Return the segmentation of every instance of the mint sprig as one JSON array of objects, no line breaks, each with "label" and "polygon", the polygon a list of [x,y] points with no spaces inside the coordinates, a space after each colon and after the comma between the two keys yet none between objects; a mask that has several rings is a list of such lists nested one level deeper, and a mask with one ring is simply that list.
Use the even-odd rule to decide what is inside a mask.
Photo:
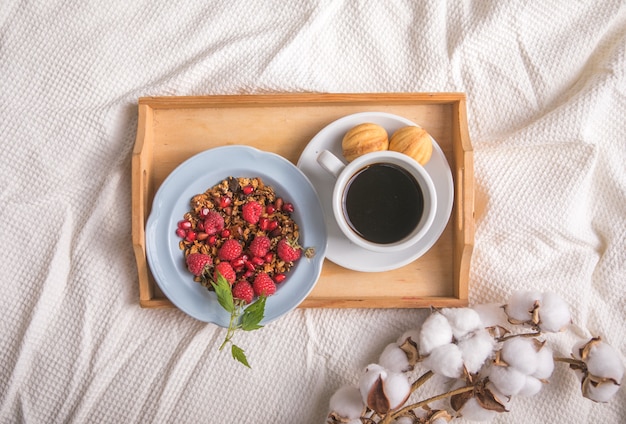
[{"label": "mint sprig", "polygon": [[218,302],[225,310],[231,314],[229,324],[225,338],[219,349],[221,351],[227,344],[231,344],[231,354],[233,358],[247,367],[251,368],[243,349],[233,343],[232,339],[237,330],[248,331],[256,330],[263,327],[260,323],[264,316],[266,297],[261,295],[256,301],[245,308],[245,302],[239,299],[234,299],[230,286],[224,277],[218,273],[217,281],[211,283],[216,293]]}]

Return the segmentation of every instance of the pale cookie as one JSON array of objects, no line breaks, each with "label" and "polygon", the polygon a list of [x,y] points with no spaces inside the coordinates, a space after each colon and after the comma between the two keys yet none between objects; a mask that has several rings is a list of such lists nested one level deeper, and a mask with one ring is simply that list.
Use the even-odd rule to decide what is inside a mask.
[{"label": "pale cookie", "polygon": [[364,123],[356,126],[349,130],[345,135],[342,141],[343,156],[350,162],[358,157],[370,152],[383,151],[388,149],[389,143],[388,135],[385,129],[379,125],[371,123]]},{"label": "pale cookie", "polygon": [[389,150],[396,151],[408,155],[422,165],[424,165],[430,160],[433,148],[432,144],[432,140],[430,136],[423,128],[416,126],[407,126],[399,129],[392,134],[389,144]]}]

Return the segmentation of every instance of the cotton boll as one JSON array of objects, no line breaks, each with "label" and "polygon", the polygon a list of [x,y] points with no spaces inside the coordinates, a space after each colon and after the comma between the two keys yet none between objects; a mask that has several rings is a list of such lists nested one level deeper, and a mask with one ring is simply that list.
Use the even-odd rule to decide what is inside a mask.
[{"label": "cotton boll", "polygon": [[383,367],[388,370],[396,372],[403,372],[407,371],[412,368],[408,360],[406,353],[395,343],[389,343],[385,348],[381,354],[378,363]]},{"label": "cotton boll", "polygon": [[479,314],[474,310],[470,308],[444,308],[441,312],[442,315],[446,317],[452,329],[453,335],[456,339],[460,339],[469,333],[483,327]]},{"label": "cotton boll", "polygon": [[435,348],[449,343],[452,341],[453,337],[452,329],[446,317],[439,313],[433,313],[423,323],[420,334],[419,343],[420,354],[428,354]]},{"label": "cotton boll", "polygon": [[537,352],[535,344],[535,339],[530,339],[518,337],[506,340],[503,344],[501,352],[502,358],[505,362],[519,371],[526,375],[531,375],[536,371],[538,363],[537,356]]},{"label": "cotton boll", "polygon": [[576,374],[582,382],[582,392],[583,396],[597,402],[608,402],[619,389],[624,373],[624,367],[617,352],[609,345],[601,341],[601,338],[594,338],[586,342],[577,344],[574,348],[572,356],[576,359],[583,361],[586,365],[586,370],[575,369]]},{"label": "cotton boll", "polygon": [[624,374],[624,366],[621,361],[619,356],[612,346],[603,342],[601,342],[593,346],[592,345],[587,362],[587,367],[589,372],[596,377],[613,379],[620,384]]},{"label": "cotton boll", "polygon": [[539,392],[543,386],[543,383],[538,379],[534,377],[530,376],[526,376],[526,380],[524,385],[520,391],[519,391],[518,395],[528,397],[533,396]]},{"label": "cotton boll", "polygon": [[583,386],[583,396],[596,402],[600,402],[602,403],[609,402],[611,399],[620,388],[620,386],[615,384],[611,382],[608,382],[595,386],[592,384],[587,384]]},{"label": "cotton boll", "polygon": [[423,365],[437,374],[438,374],[451,378],[458,378],[462,376],[463,368],[463,362],[462,353],[458,346],[454,344],[447,344],[436,348],[435,348],[425,360]]},{"label": "cotton boll", "polygon": [[523,388],[526,382],[526,375],[512,367],[494,366],[496,365],[490,367],[488,374],[490,382],[494,385],[499,392],[506,396],[513,396],[518,394]]},{"label": "cotton boll", "polygon": [[541,299],[541,293],[534,291],[518,291],[513,293],[506,307],[506,312],[509,317],[519,321],[526,321],[532,319],[532,312],[535,302]]},{"label": "cotton boll", "polygon": [[379,376],[384,381],[387,377],[387,371],[381,366],[377,364],[369,364],[366,368],[359,381],[359,389],[364,403],[367,404],[368,395],[371,389],[378,380]]},{"label": "cotton boll", "polygon": [[505,326],[508,324],[507,316],[501,304],[492,303],[488,304],[478,304],[471,307],[477,312],[484,327]]},{"label": "cotton boll", "polygon": [[365,406],[362,400],[362,397],[359,389],[353,386],[343,386],[334,393],[329,402],[330,411],[334,412],[343,418],[348,419],[356,419],[360,417],[363,411]]},{"label": "cotton boll", "polygon": [[539,326],[542,331],[551,332],[559,332],[571,323],[571,317],[568,305],[561,297],[554,293],[550,292],[547,292],[543,294],[540,305],[540,321]]},{"label": "cotton boll", "polygon": [[495,341],[491,336],[487,330],[483,329],[478,331],[474,332],[472,336],[459,341],[458,346],[461,351],[463,361],[468,372],[473,373],[477,373],[481,368],[487,359],[494,353]]},{"label": "cotton boll", "polygon": [[401,373],[389,372],[386,379],[383,379],[384,388],[384,392],[388,400],[391,410],[396,409],[404,403],[410,394],[411,388],[411,384],[409,381],[407,376]]},{"label": "cotton boll", "polygon": [[537,358],[537,366],[535,372],[531,375],[538,379],[548,379],[552,375],[554,368],[554,364],[553,353],[552,349],[545,345],[537,352],[536,360]]}]

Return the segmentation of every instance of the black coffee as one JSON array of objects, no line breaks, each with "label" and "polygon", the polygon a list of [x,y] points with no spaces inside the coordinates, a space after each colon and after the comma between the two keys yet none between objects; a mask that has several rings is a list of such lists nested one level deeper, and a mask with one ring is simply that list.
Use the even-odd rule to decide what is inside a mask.
[{"label": "black coffee", "polygon": [[388,244],[400,241],[411,233],[417,226],[423,213],[424,203],[423,194],[415,178],[409,173],[396,165],[385,163],[376,163],[363,168],[354,174],[344,189],[343,203],[346,219],[353,230],[361,237],[371,242],[382,244]]}]

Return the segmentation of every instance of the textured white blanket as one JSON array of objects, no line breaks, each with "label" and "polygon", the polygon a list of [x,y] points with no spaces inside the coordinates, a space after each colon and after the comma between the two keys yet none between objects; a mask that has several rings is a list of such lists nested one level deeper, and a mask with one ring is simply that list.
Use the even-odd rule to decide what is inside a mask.
[{"label": "textured white blanket", "polygon": [[[128,1],[80,2],[4,0],[0,5],[0,300],[0,422],[54,423],[61,422],[229,422],[324,423],[330,397],[341,385],[355,383],[362,368],[376,359],[386,344],[422,321],[428,310],[299,309],[259,331],[236,336],[250,359],[252,371],[235,363],[227,352],[217,352],[225,330],[196,321],[177,310],[144,310],[138,306],[137,274],[130,237],[130,157],[136,131],[138,96],[298,92],[466,92],[468,99],[469,131],[475,151],[476,193],[476,243],[471,266],[470,303],[502,302],[517,289],[553,290],[569,302],[579,335],[599,335],[625,355],[626,342],[626,4],[620,0],[531,2],[521,1],[285,1],[140,2]],[[567,367],[558,365],[551,383],[533,398],[515,398],[511,411],[496,419],[503,423],[584,422],[626,422],[626,389],[608,404],[596,404],[579,396],[579,384]],[[575,335],[555,337],[555,347],[567,356]]]}]

